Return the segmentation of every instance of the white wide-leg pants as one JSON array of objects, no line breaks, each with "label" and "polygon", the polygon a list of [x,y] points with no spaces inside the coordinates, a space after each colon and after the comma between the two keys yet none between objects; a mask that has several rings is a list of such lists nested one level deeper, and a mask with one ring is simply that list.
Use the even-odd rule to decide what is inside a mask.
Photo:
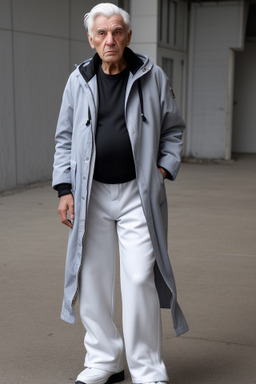
[{"label": "white wide-leg pants", "polygon": [[126,357],[133,383],[139,383],[157,381],[168,381],[166,369],[161,357],[161,318],[159,301],[154,280],[154,267],[155,259],[146,221],[142,208],[136,180],[127,183],[119,184],[105,184],[94,181],[93,182],[88,214],[88,221],[81,274],[80,291],[80,316],[86,331],[84,344],[86,349],[85,366],[101,369],[112,372],[118,372],[124,369],[123,352],[123,340],[114,322],[114,303],[115,272],[117,245],[118,240],[120,259],[120,271],[122,303],[123,331],[125,343]]}]

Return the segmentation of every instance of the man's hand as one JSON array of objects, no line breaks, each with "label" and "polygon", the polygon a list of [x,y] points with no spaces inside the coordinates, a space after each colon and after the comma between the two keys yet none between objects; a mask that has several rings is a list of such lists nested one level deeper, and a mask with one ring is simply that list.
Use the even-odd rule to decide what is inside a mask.
[{"label": "man's hand", "polygon": [[72,194],[68,194],[60,197],[59,205],[58,209],[58,213],[60,217],[61,222],[71,228],[73,227],[73,224],[68,220],[67,215],[67,211],[69,211],[69,215],[71,220],[73,221],[74,219],[74,199]]},{"label": "man's hand", "polygon": [[163,177],[163,179],[165,179],[167,175],[167,174],[166,170],[160,167],[158,168],[161,173]]}]

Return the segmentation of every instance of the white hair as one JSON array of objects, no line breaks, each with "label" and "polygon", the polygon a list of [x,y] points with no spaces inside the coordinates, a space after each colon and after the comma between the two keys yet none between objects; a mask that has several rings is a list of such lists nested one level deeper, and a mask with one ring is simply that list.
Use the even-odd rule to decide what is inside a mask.
[{"label": "white hair", "polygon": [[86,13],[84,17],[84,25],[86,29],[87,29],[90,36],[93,37],[92,29],[94,21],[97,16],[102,15],[109,18],[110,17],[114,15],[121,15],[126,26],[129,31],[130,25],[130,17],[128,13],[126,11],[112,3],[99,3],[99,4],[93,7],[90,12]]}]

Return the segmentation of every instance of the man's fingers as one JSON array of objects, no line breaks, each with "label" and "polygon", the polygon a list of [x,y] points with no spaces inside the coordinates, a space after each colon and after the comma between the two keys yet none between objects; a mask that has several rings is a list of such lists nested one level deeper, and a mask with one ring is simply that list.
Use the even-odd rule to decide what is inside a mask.
[{"label": "man's fingers", "polygon": [[160,167],[158,168],[162,175],[163,179],[165,179],[167,175],[167,174],[166,170]]},{"label": "man's fingers", "polygon": [[72,227],[72,225],[68,219],[67,218],[67,209],[62,209],[62,208],[61,206],[58,210],[59,215],[61,223],[62,223],[68,226],[68,227]]},{"label": "man's fingers", "polygon": [[72,221],[74,218],[74,201],[72,193],[67,195],[61,196],[60,199],[58,210],[59,215],[61,223],[71,228],[73,226],[71,222],[67,217],[67,213],[69,210],[69,214]]},{"label": "man's fingers", "polygon": [[69,207],[69,212],[71,220],[75,219],[74,218],[74,204],[72,200],[72,203]]}]

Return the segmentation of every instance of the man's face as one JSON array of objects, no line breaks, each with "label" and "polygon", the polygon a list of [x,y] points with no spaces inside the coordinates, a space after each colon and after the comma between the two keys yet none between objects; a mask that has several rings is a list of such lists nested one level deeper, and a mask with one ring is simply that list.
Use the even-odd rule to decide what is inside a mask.
[{"label": "man's face", "polygon": [[91,48],[96,49],[96,50],[103,62],[111,64],[120,62],[122,60],[125,47],[129,45],[131,37],[131,31],[128,31],[126,26],[121,15],[114,15],[108,18],[104,16],[100,15],[95,18],[92,30],[93,36],[92,38],[88,33],[88,38]]}]

